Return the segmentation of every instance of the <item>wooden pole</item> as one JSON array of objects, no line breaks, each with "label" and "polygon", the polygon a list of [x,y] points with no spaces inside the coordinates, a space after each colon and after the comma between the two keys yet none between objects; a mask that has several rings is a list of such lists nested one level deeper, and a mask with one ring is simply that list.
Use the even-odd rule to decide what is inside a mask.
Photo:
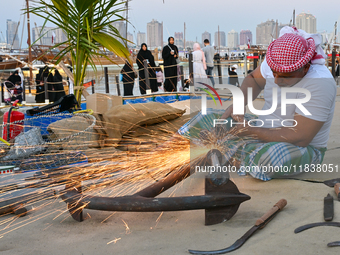
[{"label": "wooden pole", "polygon": [[117,75],[115,75],[116,84],[117,88],[117,95],[120,96],[121,96],[120,88],[119,81],[119,76]]},{"label": "wooden pole", "polygon": [[109,84],[108,71],[108,67],[104,67],[105,82],[105,90],[108,95],[109,93]]},{"label": "wooden pole", "polygon": [[218,27],[218,52],[220,56],[220,36],[219,25]]},{"label": "wooden pole", "polygon": [[184,21],[184,56],[186,52],[186,25]]},{"label": "wooden pole", "polygon": [[31,67],[32,61],[31,45],[30,28],[30,24],[29,7],[29,0],[26,0],[27,14],[27,22],[28,36],[28,40],[27,42],[29,47],[28,52],[29,53],[28,60],[28,65],[30,74],[29,79],[29,92],[31,95],[31,87],[33,79],[32,65]]},{"label": "wooden pole", "polygon": [[151,94],[150,81],[149,79],[148,64],[146,59],[143,60],[144,70],[145,77],[146,89],[146,94]]}]

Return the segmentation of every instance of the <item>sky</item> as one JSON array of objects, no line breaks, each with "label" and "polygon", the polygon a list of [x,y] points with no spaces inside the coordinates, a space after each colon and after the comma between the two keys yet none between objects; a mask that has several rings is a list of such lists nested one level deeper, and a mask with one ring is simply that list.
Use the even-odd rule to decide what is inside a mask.
[{"label": "sky", "polygon": [[[295,9],[297,14],[304,12],[313,14],[317,19],[317,31],[321,32],[325,31],[332,32],[336,21],[340,22],[340,1],[336,0],[311,0],[307,1],[287,0],[283,1],[263,0],[252,1],[250,0],[234,1],[228,0],[163,0],[145,0],[130,0],[129,7],[129,18],[132,25],[129,25],[129,32],[135,36],[139,30],[141,32],[146,32],[147,23],[154,19],[163,23],[163,29],[164,41],[175,32],[184,32],[184,21],[186,24],[186,40],[196,41],[196,37],[200,43],[202,33],[206,31],[210,32],[213,40],[214,34],[218,29],[227,33],[233,29],[238,32],[248,29],[252,31],[253,35],[253,43],[255,43],[256,33],[256,26],[261,23],[271,19],[276,20],[280,23],[289,23],[293,15],[293,9]],[[23,22],[22,10],[25,6],[25,0],[11,0],[1,5],[0,14],[0,41],[3,41],[3,36],[6,37],[6,20],[10,19]],[[34,22],[40,27],[44,21],[35,16],[31,15],[31,27],[34,27]],[[25,25],[23,40],[23,48],[27,38],[27,25]],[[22,39],[22,25],[20,25],[19,32],[19,39]]]}]

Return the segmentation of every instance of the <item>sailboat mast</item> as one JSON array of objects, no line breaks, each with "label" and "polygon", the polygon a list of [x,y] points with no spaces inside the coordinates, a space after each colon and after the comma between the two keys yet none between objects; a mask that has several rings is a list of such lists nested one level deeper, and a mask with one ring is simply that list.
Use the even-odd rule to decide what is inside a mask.
[{"label": "sailboat mast", "polygon": [[[126,3],[126,39],[128,39],[128,4],[129,0],[127,0]],[[128,42],[126,45],[128,49]]]},{"label": "sailboat mast", "polygon": [[186,25],[184,21],[184,54],[186,51]]},{"label": "sailboat mast", "polygon": [[218,27],[218,52],[220,55],[220,35],[219,24]]},{"label": "sailboat mast", "polygon": [[28,40],[27,42],[29,47],[28,50],[29,54],[28,59],[28,64],[30,72],[29,83],[30,86],[32,81],[33,75],[32,68],[31,63],[32,65],[32,61],[31,44],[30,29],[30,25],[29,8],[29,2],[30,1],[26,0],[27,10],[27,20],[28,36]]}]

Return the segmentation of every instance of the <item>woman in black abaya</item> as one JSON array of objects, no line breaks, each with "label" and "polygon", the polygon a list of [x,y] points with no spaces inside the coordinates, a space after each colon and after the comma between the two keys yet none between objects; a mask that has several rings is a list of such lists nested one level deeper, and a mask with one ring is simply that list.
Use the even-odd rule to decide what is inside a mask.
[{"label": "woman in black abaya", "polygon": [[174,45],[174,38],[169,36],[168,41],[168,45],[164,46],[162,53],[162,57],[164,61],[164,71],[165,75],[164,90],[168,92],[178,91],[177,90],[177,64],[178,54],[178,50],[177,46]]},{"label": "woman in black abaya", "polygon": [[157,82],[156,78],[156,74],[154,69],[155,65],[154,58],[151,52],[147,48],[147,44],[143,43],[139,52],[138,53],[136,62],[138,66],[139,74],[139,81],[140,93],[142,94],[146,94],[146,86],[144,68],[143,61],[147,59],[148,67],[149,78],[151,90],[153,92],[157,92],[158,90]]},{"label": "woman in black abaya", "polygon": [[126,62],[121,71],[122,76],[123,74],[123,79],[124,92],[124,96],[132,96],[133,94],[134,81],[137,75],[133,69],[133,67],[127,59]]},{"label": "woman in black abaya", "polygon": [[61,97],[65,96],[64,85],[63,87],[62,77],[58,70],[56,68],[55,71],[53,78],[53,86],[54,98],[54,102],[58,101]]}]

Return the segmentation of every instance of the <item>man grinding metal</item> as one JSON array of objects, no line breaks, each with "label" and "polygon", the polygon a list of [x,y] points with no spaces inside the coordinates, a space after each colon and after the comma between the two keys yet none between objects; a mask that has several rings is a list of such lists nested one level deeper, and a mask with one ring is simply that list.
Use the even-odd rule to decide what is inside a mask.
[{"label": "man grinding metal", "polygon": [[[252,99],[255,100],[262,90],[265,102],[263,110],[267,110],[268,114],[257,116],[248,114],[242,115],[233,115],[233,105],[217,118],[232,121],[239,123],[225,129],[221,137],[221,124],[211,128],[207,128],[207,123],[212,119],[216,119],[217,114],[208,114],[204,116],[194,118],[179,130],[179,134],[192,139],[199,129],[198,137],[204,140],[209,134],[218,134],[220,144],[229,161],[236,165],[240,175],[249,174],[254,177],[265,181],[270,179],[293,175],[304,171],[305,166],[316,166],[322,163],[325,154],[335,107],[336,89],[336,84],[330,72],[325,65],[326,56],[321,47],[321,36],[317,34],[308,34],[302,30],[287,26],[281,29],[279,38],[275,40],[269,45],[266,57],[262,64],[244,79],[241,88],[247,106],[248,88],[252,88]],[[281,96],[285,88],[290,88],[288,93],[283,93],[291,102],[295,99],[301,99],[306,98],[306,93],[301,93],[301,89],[309,91],[311,96],[309,100],[304,100],[303,107],[293,103],[287,103],[284,112],[282,108]],[[270,166],[280,167],[286,171],[268,171]],[[250,126],[248,120],[256,119]],[[298,88],[295,93],[291,88]],[[277,97],[273,92],[277,91]],[[245,126],[240,124],[245,122]],[[248,171],[244,169],[252,169]]]}]

